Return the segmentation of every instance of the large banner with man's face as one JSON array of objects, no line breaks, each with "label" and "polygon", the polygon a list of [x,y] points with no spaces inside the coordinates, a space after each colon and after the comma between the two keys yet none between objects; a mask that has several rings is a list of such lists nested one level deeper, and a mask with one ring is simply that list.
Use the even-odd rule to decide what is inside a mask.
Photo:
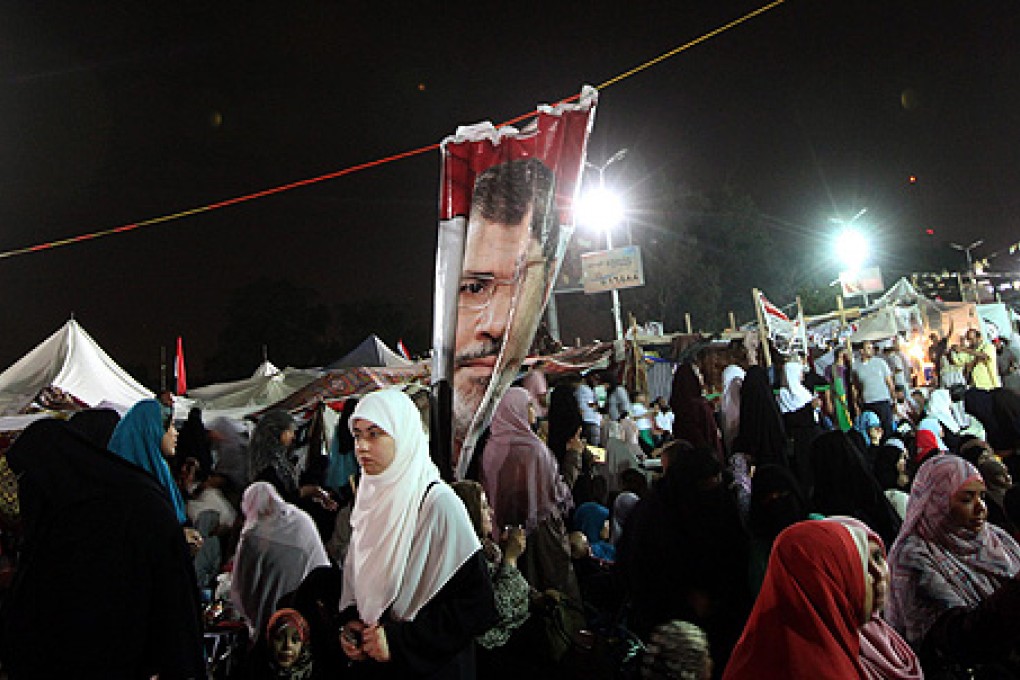
[{"label": "large banner with man's face", "polygon": [[458,479],[467,471],[478,436],[490,420],[494,408],[516,376],[532,342],[573,228],[572,208],[579,185],[596,103],[596,91],[586,87],[578,103],[539,107],[535,120],[522,129],[496,128],[488,123],[462,127],[442,143],[442,168],[433,337],[433,383],[448,382],[452,387],[452,465]]}]

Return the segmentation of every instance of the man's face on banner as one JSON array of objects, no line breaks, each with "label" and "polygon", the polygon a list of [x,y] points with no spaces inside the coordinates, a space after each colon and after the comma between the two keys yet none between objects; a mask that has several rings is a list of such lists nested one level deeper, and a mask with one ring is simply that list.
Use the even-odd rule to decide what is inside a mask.
[{"label": "man's face on banner", "polygon": [[[533,208],[529,206],[520,222],[508,224],[473,214],[469,222],[459,294],[455,357],[454,390],[454,431],[457,438],[462,438],[479,406],[493,374],[511,316],[511,310],[518,282],[530,287],[543,284],[538,266],[543,264],[539,242],[530,235],[530,227]],[[523,294],[522,299],[531,297]]]}]

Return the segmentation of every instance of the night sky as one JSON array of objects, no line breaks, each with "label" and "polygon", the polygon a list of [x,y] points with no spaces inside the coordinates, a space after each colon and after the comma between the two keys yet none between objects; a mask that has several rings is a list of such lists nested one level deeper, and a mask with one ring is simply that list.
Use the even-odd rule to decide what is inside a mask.
[{"label": "night sky", "polygon": [[[0,251],[9,250],[169,214],[438,142],[462,124],[505,120],[603,81],[765,4],[737,1],[445,3],[57,2],[0,3]],[[597,162],[625,146],[631,153],[610,173],[634,212],[633,229],[656,227],[649,189],[660,180],[705,191],[727,184],[754,198],[795,260],[821,254],[832,216],[849,217],[867,206],[867,224],[877,238],[903,243],[891,265],[909,268],[910,245],[928,228],[937,242],[987,240],[978,257],[1019,240],[1020,197],[1020,4],[1003,0],[943,2],[789,0],[779,8],[603,91],[588,154]],[[0,290],[4,323],[0,338],[0,370],[74,316],[120,364],[158,373],[159,348],[183,334],[193,373],[213,350],[231,292],[265,275],[313,288],[327,306],[367,296],[405,303],[417,318],[430,318],[440,157],[437,151],[250,203],[59,249],[0,260]],[[593,334],[610,335],[610,317],[606,314]],[[995,266],[1017,268],[1016,258],[1001,257]]]}]

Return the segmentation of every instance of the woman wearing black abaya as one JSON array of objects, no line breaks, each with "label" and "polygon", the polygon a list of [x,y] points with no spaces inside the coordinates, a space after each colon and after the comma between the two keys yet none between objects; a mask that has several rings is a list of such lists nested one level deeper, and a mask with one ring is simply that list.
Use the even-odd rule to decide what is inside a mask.
[{"label": "woman wearing black abaya", "polygon": [[707,448],[715,454],[718,461],[723,462],[723,449],[722,440],[712,407],[702,394],[703,385],[691,362],[687,361],[678,366],[673,377],[670,405],[675,414],[673,432],[674,438],[686,440],[696,448]]},{"label": "woman wearing black abaya", "polygon": [[813,394],[804,387],[802,380],[804,366],[797,358],[791,358],[781,368],[781,386],[778,396],[778,403],[786,432],[793,441],[793,468],[802,487],[810,493],[813,484],[809,454],[811,442],[822,432],[815,418]]},{"label": "woman wearing black abaya", "polygon": [[775,464],[787,466],[787,439],[780,413],[765,369],[760,366],[752,366],[747,369],[740,392],[740,425],[733,447],[734,453],[742,453],[750,458],[756,465]]},{"label": "woman wearing black abaya", "polygon": [[144,470],[95,445],[58,420],[42,420],[25,430],[7,456],[18,479],[24,534],[24,545],[14,584],[3,611],[2,661],[10,678],[87,678],[120,679],[205,677],[200,607],[192,560],[174,510],[162,485]]},{"label": "woman wearing black abaya", "polygon": [[815,485],[811,497],[812,510],[826,516],[844,515],[856,518],[874,529],[886,543],[891,545],[896,539],[902,522],[871,471],[866,468],[863,455],[845,432],[833,431],[819,435],[811,445],[811,462]]},{"label": "woman wearing black abaya", "polygon": [[208,431],[203,424],[201,408],[194,407],[189,412],[188,418],[181,428],[178,438],[175,460],[178,466],[188,458],[193,458],[198,461],[200,469],[198,477],[199,480],[205,479],[212,470],[212,457]]},{"label": "woman wearing black abaya", "polygon": [[[736,501],[722,483],[721,468],[712,451],[705,449],[689,451],[685,442],[674,442],[667,446],[665,454],[673,459],[668,470],[649,496],[633,510],[618,548],[617,563],[629,591],[633,608],[629,625],[640,636],[647,635],[655,625],[673,619],[687,620],[705,629],[712,644],[712,655],[721,670],[742,630],[752,600],[747,590],[748,539],[741,523]],[[679,451],[668,451],[675,446]]]},{"label": "woman wearing black abaya", "polygon": [[583,423],[581,413],[574,393],[575,385],[568,383],[560,383],[552,389],[549,399],[549,405],[547,413],[548,431],[547,441],[548,447],[556,459],[560,474],[569,487],[573,488],[583,468],[590,469],[592,464],[590,453],[579,445],[579,438]]},{"label": "woman wearing black abaya", "polygon": [[748,580],[752,593],[758,594],[765,576],[773,542],[784,529],[791,525],[809,518],[808,503],[795,476],[785,467],[773,464],[766,464],[757,469],[753,478],[749,517],[749,530],[751,535]]},{"label": "woman wearing black abaya", "polygon": [[108,408],[94,408],[77,412],[67,421],[70,427],[88,440],[101,448],[106,449],[113,433],[120,420],[120,416],[115,410]]}]

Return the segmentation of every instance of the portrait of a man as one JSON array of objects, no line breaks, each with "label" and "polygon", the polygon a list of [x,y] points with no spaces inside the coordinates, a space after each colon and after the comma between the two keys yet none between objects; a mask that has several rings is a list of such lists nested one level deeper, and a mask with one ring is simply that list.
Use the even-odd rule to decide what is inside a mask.
[{"label": "portrait of a man", "polygon": [[559,243],[559,221],[555,208],[555,177],[539,159],[525,158],[494,165],[479,175],[475,183],[467,230],[462,273],[459,285],[453,384],[453,431],[456,455],[481,407],[483,414],[478,421],[485,420],[485,412],[496,405],[485,403],[486,392],[500,393],[513,379],[527,353],[542,311],[544,299],[556,262],[556,254]]}]

